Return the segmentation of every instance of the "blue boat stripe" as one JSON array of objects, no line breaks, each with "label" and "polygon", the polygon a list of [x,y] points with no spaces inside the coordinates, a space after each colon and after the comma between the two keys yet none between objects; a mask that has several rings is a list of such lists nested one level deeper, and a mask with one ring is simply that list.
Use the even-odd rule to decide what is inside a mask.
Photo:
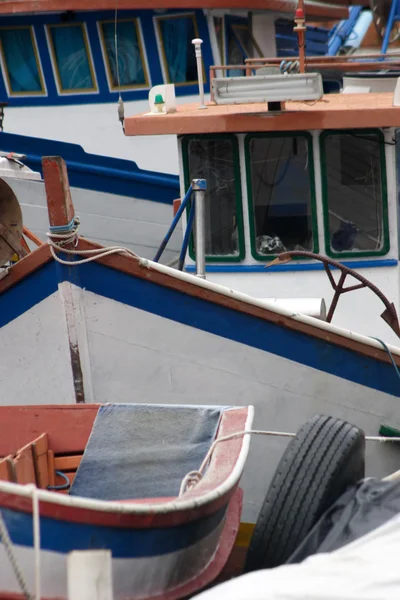
[{"label": "blue boat stripe", "polygon": [[[206,271],[211,273],[238,272],[263,272],[267,276],[269,272],[282,272],[305,271],[320,271],[324,270],[323,264],[318,262],[312,263],[306,263],[298,261],[282,265],[274,265],[266,268],[267,263],[248,265],[236,265],[232,264],[218,265],[210,264],[206,265]],[[393,267],[398,265],[397,259],[364,259],[366,260],[348,261],[344,261],[341,263],[350,268],[355,269],[389,267]],[[194,273],[196,269],[195,265],[186,265],[185,270],[190,273]]]},{"label": "blue boat stripe", "polygon": [[[168,554],[182,550],[206,537],[219,525],[225,514],[226,506],[219,509],[216,513],[188,523],[176,526],[160,528],[145,528],[139,529],[91,525],[86,523],[76,523],[58,520],[47,517],[41,517],[40,523],[41,549],[65,554],[73,550],[111,549],[113,558],[142,558]],[[1,511],[11,538],[12,542],[19,545],[33,548],[33,532],[32,515],[10,509],[1,508]]]}]

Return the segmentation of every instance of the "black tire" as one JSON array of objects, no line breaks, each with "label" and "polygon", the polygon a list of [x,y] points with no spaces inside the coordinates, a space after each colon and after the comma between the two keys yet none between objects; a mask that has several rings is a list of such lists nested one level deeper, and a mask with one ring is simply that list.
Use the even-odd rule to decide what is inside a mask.
[{"label": "black tire", "polygon": [[335,502],[346,489],[365,477],[365,437],[363,431],[345,421],[331,417],[316,415],[304,424],[289,444],[281,459],[263,503],[250,544],[245,565],[245,572],[283,565],[310,531],[324,512]]}]

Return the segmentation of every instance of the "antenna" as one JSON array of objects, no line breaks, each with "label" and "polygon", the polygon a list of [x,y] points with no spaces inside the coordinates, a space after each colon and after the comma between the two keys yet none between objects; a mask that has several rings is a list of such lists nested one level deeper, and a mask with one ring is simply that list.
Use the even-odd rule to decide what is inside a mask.
[{"label": "antenna", "polygon": [[293,31],[297,32],[298,38],[299,53],[300,73],[305,73],[305,34],[306,30],[305,23],[304,0],[298,0],[298,7],[296,10],[294,20],[296,24]]},{"label": "antenna", "polygon": [[204,90],[203,73],[202,58],[201,45],[203,42],[203,40],[199,38],[192,39],[192,43],[195,47],[195,52],[197,65],[198,81],[199,88],[200,102],[199,109],[206,109],[207,107],[204,102]]}]

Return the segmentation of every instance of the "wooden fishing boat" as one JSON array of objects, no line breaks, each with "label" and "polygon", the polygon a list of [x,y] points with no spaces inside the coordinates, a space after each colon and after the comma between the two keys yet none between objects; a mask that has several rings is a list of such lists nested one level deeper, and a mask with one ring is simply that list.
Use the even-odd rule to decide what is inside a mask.
[{"label": "wooden fishing boat", "polygon": [[[232,549],[239,526],[243,494],[238,486],[248,452],[249,436],[243,435],[214,444],[225,436],[251,429],[253,407],[179,406],[106,404],[108,405],[5,407],[0,408],[0,512],[0,527],[0,599],[20,598],[35,594],[40,577],[41,598],[67,598],[67,554],[75,550],[109,549],[112,554],[114,599],[177,598],[185,597],[208,584],[220,573]],[[6,551],[11,546],[23,583],[18,584]],[[12,541],[6,545],[4,529]]]},{"label": "wooden fishing boat", "polygon": [[[21,405],[119,402],[123,403],[255,405],[257,429],[294,431],[313,414],[328,414],[355,423],[370,435],[377,433],[382,423],[398,421],[399,377],[391,361],[400,366],[400,349],[279,305],[116,249],[107,249],[79,236],[64,163],[61,159],[46,158],[43,162],[50,218],[51,245],[45,244],[2,272],[0,283],[0,320],[3,351],[0,372],[3,405]],[[243,480],[245,493],[243,521],[255,522],[266,489],[286,444],[285,438],[272,437],[254,441]],[[398,455],[396,448],[381,443],[367,446],[367,475],[382,477],[398,468]],[[385,315],[396,329],[395,308],[388,306]],[[58,234],[74,241],[57,249]]]}]

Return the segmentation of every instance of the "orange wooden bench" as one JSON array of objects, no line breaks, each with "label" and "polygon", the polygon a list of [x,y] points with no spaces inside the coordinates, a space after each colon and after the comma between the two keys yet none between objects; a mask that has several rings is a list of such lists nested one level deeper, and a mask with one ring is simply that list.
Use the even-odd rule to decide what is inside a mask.
[{"label": "orange wooden bench", "polygon": [[[0,480],[22,484],[34,483],[38,488],[46,489],[50,486],[60,486],[65,484],[65,479],[56,472],[63,472],[67,477],[71,485],[81,460],[83,454],[65,455],[54,455],[53,450],[48,447],[48,435],[44,433],[17,451],[14,455],[11,454],[0,459]],[[56,490],[61,493],[68,493],[68,489]]]}]

